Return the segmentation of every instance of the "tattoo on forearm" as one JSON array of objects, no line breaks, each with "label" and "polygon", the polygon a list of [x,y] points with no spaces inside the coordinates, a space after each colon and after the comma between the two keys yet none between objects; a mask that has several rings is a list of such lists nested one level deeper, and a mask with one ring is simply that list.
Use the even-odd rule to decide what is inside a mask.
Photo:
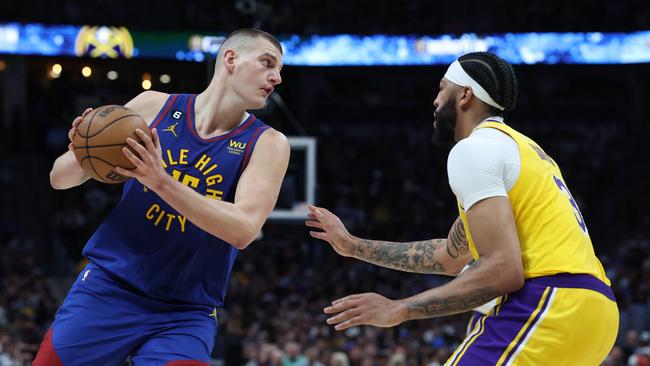
[{"label": "tattoo on forearm", "polygon": [[459,313],[469,310],[484,304],[493,299],[501,295],[501,292],[494,288],[490,287],[478,289],[468,294],[459,296],[441,297],[433,296],[420,299],[408,304],[408,319],[419,319]]},{"label": "tattoo on forearm", "polygon": [[435,251],[444,244],[445,240],[441,239],[403,243],[380,241],[362,239],[354,246],[354,254],[357,258],[385,267],[409,272],[424,273],[444,273],[445,269],[442,263],[435,258]]},{"label": "tattoo on forearm", "polygon": [[467,240],[463,224],[461,220],[457,220],[455,224],[450,233],[449,238],[447,241],[447,251],[449,255],[453,258],[457,258],[461,255],[464,255],[468,253],[469,247],[468,240]]}]

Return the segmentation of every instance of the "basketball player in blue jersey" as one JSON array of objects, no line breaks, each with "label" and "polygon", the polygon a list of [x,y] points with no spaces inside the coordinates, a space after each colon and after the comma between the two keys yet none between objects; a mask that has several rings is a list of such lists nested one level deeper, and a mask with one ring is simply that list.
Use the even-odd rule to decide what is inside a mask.
[{"label": "basketball player in blue jersey", "polygon": [[[222,306],[231,269],[238,251],[245,248],[253,241],[275,204],[288,163],[290,149],[285,136],[264,124],[246,110],[261,108],[276,85],[281,83],[282,51],[280,43],[271,35],[259,30],[243,29],[233,33],[225,40],[218,53],[214,75],[206,90],[197,95],[144,92],[126,104],[141,115],[152,131],[152,139],[139,130],[142,143],[129,139],[128,143],[139,155],[124,148],[123,152],[137,167],[132,171],[116,168],[118,173],[134,178],[125,183],[122,199],[89,240],[82,252],[89,262],[70,290],[42,344],[34,366],[75,365],[122,365],[128,357],[134,366],[148,365],[209,365],[216,332],[216,308]],[[68,151],[55,161],[51,174],[52,186],[57,189],[67,189],[81,184],[89,178],[77,163],[72,152]],[[74,136],[80,117],[73,122],[70,136]]]},{"label": "basketball player in blue jersey", "polygon": [[[496,298],[496,305],[472,322],[467,336],[445,365],[549,365],[560,366],[597,365],[605,358],[615,341],[618,327],[618,312],[615,300],[601,264],[595,255],[585,221],[555,162],[537,143],[505,124],[504,112],[514,110],[517,94],[517,83],[512,66],[494,54],[479,52],[464,55],[451,64],[440,83],[440,90],[434,102],[435,137],[438,142],[457,142],[448,156],[448,173],[450,185],[457,199],[459,215],[447,238],[407,243],[399,243],[362,239],[352,236],[336,216],[324,208],[312,207],[306,225],[319,230],[310,232],[312,236],[327,241],[338,253],[382,266],[412,272],[459,275],[447,284],[404,299],[392,300],[375,293],[354,294],[337,300],[323,310],[331,316],[327,321],[339,330],[363,324],[385,327],[394,326],[408,320],[434,317],[467,312]],[[461,275],[457,274],[472,259],[476,260]]]}]

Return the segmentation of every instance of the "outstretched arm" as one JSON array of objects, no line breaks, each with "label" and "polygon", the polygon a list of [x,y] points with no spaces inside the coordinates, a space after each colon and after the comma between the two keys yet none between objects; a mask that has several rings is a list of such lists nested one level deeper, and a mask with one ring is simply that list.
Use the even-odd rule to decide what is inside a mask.
[{"label": "outstretched arm", "polygon": [[323,208],[311,206],[309,216],[305,224],[310,227],[322,230],[309,232],[311,236],[326,241],[341,255],[355,258],[384,267],[408,272],[438,274],[457,275],[466,264],[470,261],[471,257],[463,225],[459,217],[452,227],[447,238],[410,242],[391,242],[358,238],[350,234],[337,216]]},{"label": "outstretched arm", "polygon": [[334,314],[327,322],[336,325],[336,330],[342,330],[356,325],[365,324],[383,327],[394,326],[406,320],[428,318],[465,312],[494,298],[517,290],[524,285],[523,265],[517,232],[511,206],[508,198],[499,196],[488,198],[475,204],[467,212],[469,226],[479,254],[479,259],[466,271],[460,276],[444,285],[401,300],[391,300],[374,293],[356,294],[334,301],[331,306],[324,309],[325,313]]}]

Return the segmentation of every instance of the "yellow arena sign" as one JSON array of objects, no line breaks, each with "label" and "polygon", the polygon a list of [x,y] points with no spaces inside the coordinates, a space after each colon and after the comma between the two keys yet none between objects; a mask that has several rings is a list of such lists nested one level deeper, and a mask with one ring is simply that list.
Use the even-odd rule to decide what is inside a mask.
[{"label": "yellow arena sign", "polygon": [[77,56],[88,56],[96,58],[104,57],[113,58],[131,58],[133,55],[133,40],[127,28],[123,27],[93,26],[83,26],[77,35],[75,43],[75,52]]}]

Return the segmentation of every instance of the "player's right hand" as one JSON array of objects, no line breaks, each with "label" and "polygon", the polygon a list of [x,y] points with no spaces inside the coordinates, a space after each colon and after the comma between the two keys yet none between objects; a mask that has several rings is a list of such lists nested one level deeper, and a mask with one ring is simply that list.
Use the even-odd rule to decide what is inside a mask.
[{"label": "player's right hand", "polygon": [[82,114],[81,116],[76,117],[73,121],[70,129],[68,133],[68,137],[70,141],[68,147],[70,151],[74,152],[73,141],[73,139],[77,131],[78,126],[83,120],[93,109],[94,108],[87,108]]},{"label": "player's right hand", "polygon": [[328,210],[324,208],[313,206],[308,206],[309,211],[308,218],[305,222],[306,226],[322,230],[323,231],[310,231],[311,236],[328,242],[337,253],[343,256],[353,256],[353,247],[356,238],[350,234],[339,218]]}]

